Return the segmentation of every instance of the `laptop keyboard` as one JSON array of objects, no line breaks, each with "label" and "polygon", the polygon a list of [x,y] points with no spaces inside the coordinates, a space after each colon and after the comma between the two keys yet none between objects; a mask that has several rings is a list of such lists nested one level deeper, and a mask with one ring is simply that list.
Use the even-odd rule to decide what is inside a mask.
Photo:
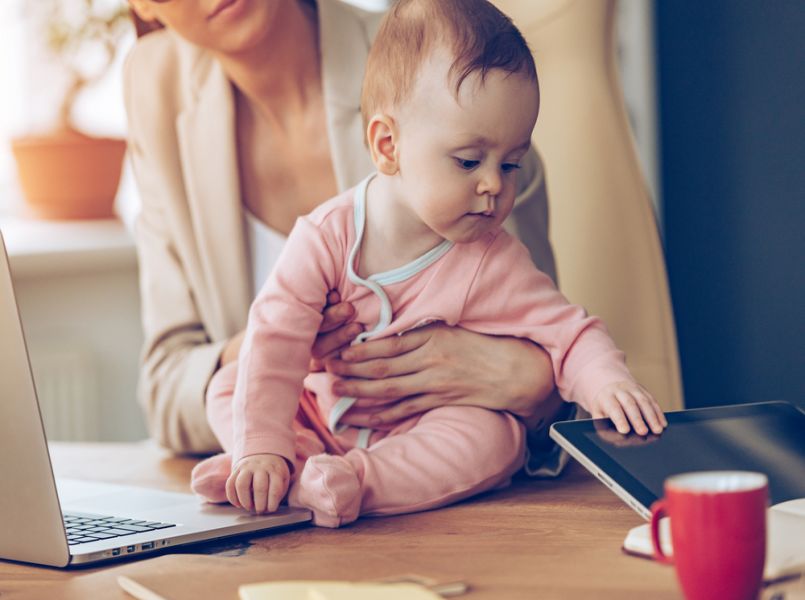
[{"label": "laptop keyboard", "polygon": [[135,534],[174,527],[176,524],[113,517],[100,515],[80,513],[64,513],[64,521],[69,545],[77,544],[126,536]]}]

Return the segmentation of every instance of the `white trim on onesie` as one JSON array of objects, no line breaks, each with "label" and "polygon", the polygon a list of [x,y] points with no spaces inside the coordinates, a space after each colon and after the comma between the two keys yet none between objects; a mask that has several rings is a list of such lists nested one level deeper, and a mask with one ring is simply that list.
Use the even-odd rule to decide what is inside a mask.
[{"label": "white trim on onesie", "polygon": [[[356,239],[348,257],[347,276],[352,283],[369,288],[378,297],[381,304],[378,322],[371,331],[364,331],[355,338],[351,345],[356,345],[376,336],[391,324],[393,317],[392,306],[382,286],[401,282],[421,272],[435,262],[451,249],[454,243],[445,239],[438,245],[416,259],[398,268],[372,275],[365,279],[360,277],[355,271],[354,264],[360,248],[364,232],[366,216],[366,191],[369,183],[376,174],[372,174],[356,186],[354,200],[354,223]],[[340,424],[340,420],[356,401],[355,397],[341,397],[330,412],[328,422],[329,429],[336,435],[345,431],[348,425]],[[357,447],[367,449],[373,429],[369,428],[361,428],[358,434]]]}]

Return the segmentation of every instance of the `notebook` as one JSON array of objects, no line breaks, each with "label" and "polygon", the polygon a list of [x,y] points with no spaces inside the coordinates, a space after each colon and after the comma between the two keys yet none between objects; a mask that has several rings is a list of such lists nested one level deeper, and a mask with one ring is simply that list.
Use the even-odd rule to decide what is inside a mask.
[{"label": "notebook", "polygon": [[[805,498],[777,504],[768,509],[767,534],[767,554],[763,581],[770,582],[805,575]],[[653,559],[650,524],[644,524],[630,530],[623,543],[623,549],[626,553]],[[674,554],[670,537],[670,519],[662,519],[660,527],[663,550],[669,556]]]}]

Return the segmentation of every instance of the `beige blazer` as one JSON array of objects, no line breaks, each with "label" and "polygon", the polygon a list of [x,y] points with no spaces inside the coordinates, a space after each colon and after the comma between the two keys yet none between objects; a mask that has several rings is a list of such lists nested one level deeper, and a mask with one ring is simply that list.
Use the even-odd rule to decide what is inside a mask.
[{"label": "beige blazer", "polygon": [[[143,350],[139,394],[152,436],[161,444],[177,452],[202,453],[218,451],[220,447],[206,421],[204,395],[226,341],[246,325],[248,309],[253,297],[236,160],[233,95],[230,83],[212,56],[165,30],[142,37],[128,58],[125,70],[125,98],[129,122],[129,149],[142,203],[135,231],[139,258],[145,342]],[[323,86],[329,139],[338,187],[341,191],[356,184],[374,168],[364,146],[359,102],[364,63],[380,17],[333,0],[319,0],[319,12]],[[555,273],[552,253],[547,236],[547,203],[540,159],[533,150],[524,160],[517,203],[507,227],[527,244],[537,265],[553,277]]]}]

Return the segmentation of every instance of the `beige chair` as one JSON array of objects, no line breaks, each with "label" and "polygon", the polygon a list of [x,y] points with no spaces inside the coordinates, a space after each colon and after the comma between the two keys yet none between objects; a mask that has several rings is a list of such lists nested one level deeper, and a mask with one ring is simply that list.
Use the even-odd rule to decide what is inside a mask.
[{"label": "beige chair", "polygon": [[556,256],[560,288],[572,300],[605,320],[617,344],[626,352],[628,365],[641,383],[650,389],[665,410],[682,409],[683,401],[677,345],[663,254],[646,183],[641,172],[626,114],[615,61],[614,21],[616,0],[494,0],[516,22],[534,51],[540,78],[541,110],[533,139],[544,160],[550,203],[551,237]]}]

